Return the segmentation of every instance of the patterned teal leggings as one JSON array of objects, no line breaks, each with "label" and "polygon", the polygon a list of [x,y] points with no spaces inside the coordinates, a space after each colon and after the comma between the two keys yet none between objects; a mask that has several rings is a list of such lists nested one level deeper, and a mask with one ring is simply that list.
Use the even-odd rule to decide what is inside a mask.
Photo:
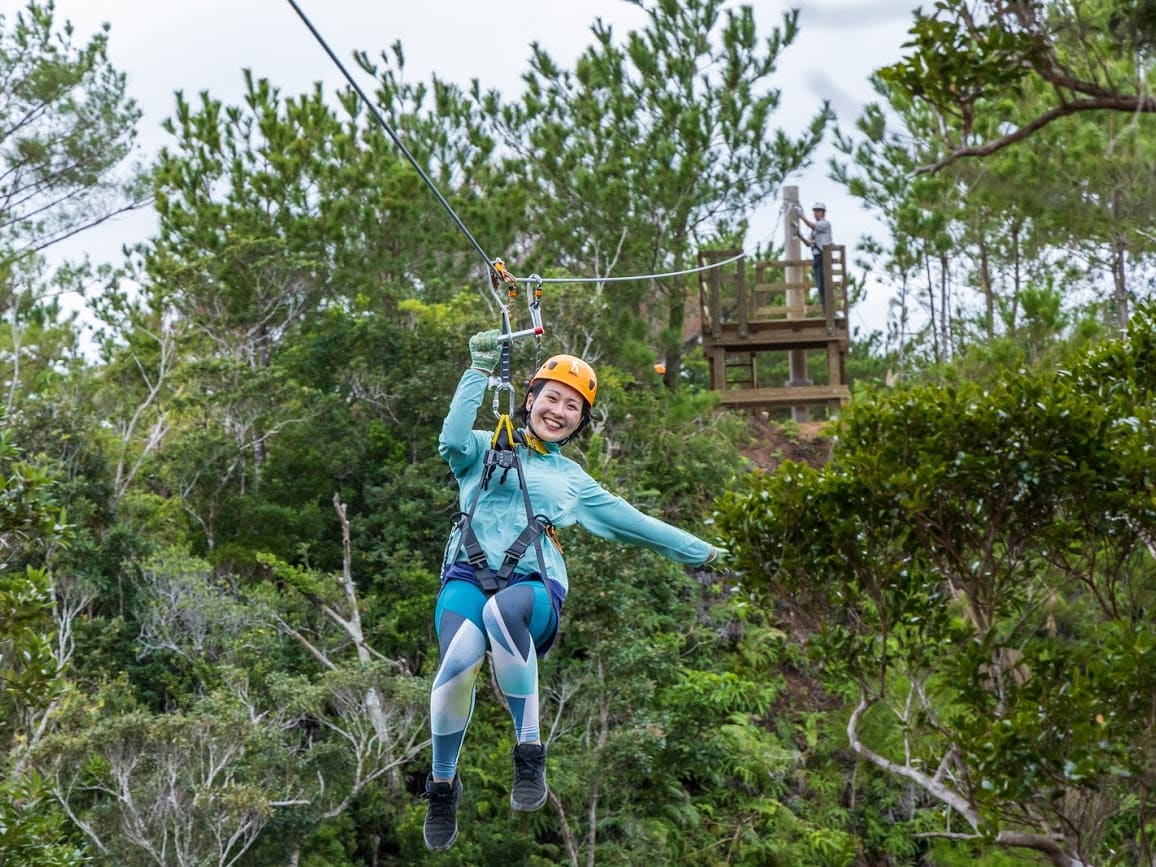
[{"label": "patterned teal leggings", "polygon": [[430,713],[433,748],[433,778],[443,781],[454,778],[465,733],[473,712],[477,678],[487,651],[491,652],[494,675],[509,707],[518,744],[540,740],[537,649],[555,634],[558,619],[548,589],[541,580],[528,580],[510,585],[489,597],[471,581],[449,578],[438,595],[434,624],[439,638],[440,664],[431,690]]}]

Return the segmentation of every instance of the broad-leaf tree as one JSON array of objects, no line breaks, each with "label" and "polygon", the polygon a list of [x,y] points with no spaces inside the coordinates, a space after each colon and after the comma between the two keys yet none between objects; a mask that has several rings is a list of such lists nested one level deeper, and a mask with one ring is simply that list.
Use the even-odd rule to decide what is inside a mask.
[{"label": "broad-leaf tree", "polygon": [[[922,167],[934,171],[962,157],[986,155],[1025,139],[1057,120],[1084,112],[1113,111],[1135,116],[1156,113],[1156,99],[1152,95],[1152,49],[1156,41],[1156,19],[1149,3],[1082,0],[1066,3],[1031,0],[1027,2],[940,0],[927,12],[917,10],[906,58],[879,71],[883,77],[942,116],[946,153]],[[1008,106],[1018,103],[1024,94],[1039,94],[1042,99],[1008,126],[988,124],[984,117],[996,114],[1004,121]]]},{"label": "broad-leaf tree", "polygon": [[47,554],[62,540],[63,516],[53,496],[52,481],[43,470],[26,461],[5,431],[0,432],[0,611],[0,740],[4,757],[0,765],[0,863],[33,867],[66,867],[84,862],[82,848],[70,842],[63,815],[44,780],[37,774],[30,757],[44,736],[62,694],[66,691],[50,575],[45,566]]},{"label": "broad-leaf tree", "polygon": [[1156,313],[1149,304],[1135,314],[1126,338],[1094,348],[1064,367],[1004,375],[985,385],[919,386],[859,402],[844,415],[834,460],[819,472],[796,466],[751,481],[747,489],[726,497],[720,517],[742,553],[746,585],[766,591],[812,628],[815,647],[835,680],[846,677],[858,693],[846,728],[848,744],[859,758],[914,787],[937,819],[934,836],[1033,849],[1061,867],[1101,863],[1152,863],[1156,848],[1152,833],[1153,669],[1156,653],[1149,622],[1156,568],[1156,509],[1152,500]]}]

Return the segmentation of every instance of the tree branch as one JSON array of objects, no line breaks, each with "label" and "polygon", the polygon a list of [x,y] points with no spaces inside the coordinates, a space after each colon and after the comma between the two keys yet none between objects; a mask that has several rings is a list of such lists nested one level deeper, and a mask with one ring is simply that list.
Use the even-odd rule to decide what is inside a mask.
[{"label": "tree branch", "polygon": [[[858,726],[863,715],[872,705],[862,690],[859,701],[848,722],[847,733],[851,748],[855,753],[888,773],[910,781],[961,815],[973,829],[978,829],[982,820],[977,809],[959,792],[944,782],[939,771],[932,777],[908,765],[894,762],[868,748],[859,737]],[[1009,848],[1026,848],[1041,853],[1056,867],[1086,867],[1083,861],[1068,855],[1057,841],[1042,835],[1023,832],[1001,830],[995,837],[996,844]],[[957,834],[949,832],[934,832],[921,835],[965,840],[980,839],[980,834]]]},{"label": "tree branch", "polygon": [[1127,111],[1137,113],[1156,113],[1156,98],[1125,95],[1112,95],[1077,100],[1060,105],[1039,116],[1027,124],[1006,135],[978,146],[957,148],[935,162],[917,168],[913,174],[918,175],[934,173],[959,160],[968,157],[987,156],[1029,137],[1040,129],[1060,118],[1088,111],[1106,110]]}]

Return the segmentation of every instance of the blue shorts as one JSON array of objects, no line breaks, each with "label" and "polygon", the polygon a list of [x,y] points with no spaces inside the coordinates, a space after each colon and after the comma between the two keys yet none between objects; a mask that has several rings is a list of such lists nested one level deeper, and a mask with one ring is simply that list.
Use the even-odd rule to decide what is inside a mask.
[{"label": "blue shorts", "polygon": [[547,655],[557,638],[564,595],[554,581],[542,581],[539,573],[514,573],[506,587],[496,593],[487,593],[482,587],[473,568],[466,563],[455,563],[446,569],[442,577],[442,587],[438,596],[434,620],[440,641],[443,614],[448,611],[472,622],[485,635],[485,628],[482,618],[482,611],[491,594],[499,596],[506,590],[524,585],[534,592],[533,612],[529,625],[537,655],[541,657]]}]

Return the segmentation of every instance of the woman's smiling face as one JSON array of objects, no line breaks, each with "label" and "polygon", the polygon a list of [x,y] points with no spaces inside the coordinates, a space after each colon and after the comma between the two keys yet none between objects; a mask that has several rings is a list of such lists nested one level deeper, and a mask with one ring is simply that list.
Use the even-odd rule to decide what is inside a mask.
[{"label": "woman's smiling face", "polygon": [[529,424],[533,433],[543,441],[554,443],[560,442],[573,434],[581,423],[585,404],[583,397],[576,389],[563,383],[546,381],[536,395],[532,393],[527,396],[526,408],[529,415]]}]

